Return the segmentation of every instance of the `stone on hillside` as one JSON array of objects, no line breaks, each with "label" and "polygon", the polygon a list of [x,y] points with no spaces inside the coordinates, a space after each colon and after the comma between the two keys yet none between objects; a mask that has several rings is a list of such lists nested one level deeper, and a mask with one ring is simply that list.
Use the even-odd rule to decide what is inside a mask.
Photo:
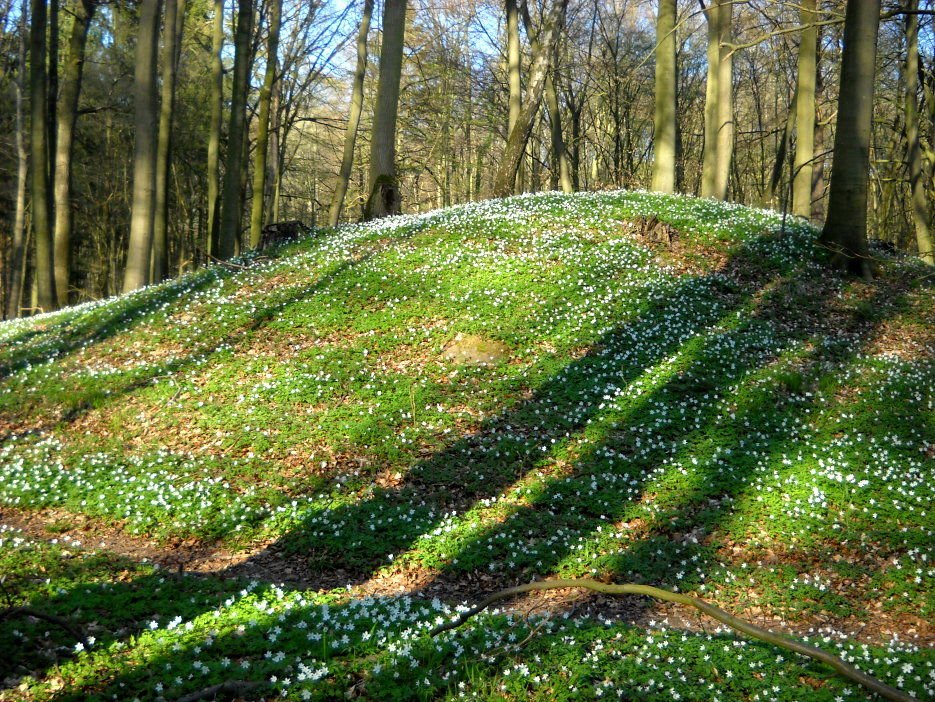
[{"label": "stone on hillside", "polygon": [[472,334],[458,334],[453,341],[446,346],[442,355],[444,359],[460,365],[496,365],[508,359],[509,355],[509,348],[501,342]]}]

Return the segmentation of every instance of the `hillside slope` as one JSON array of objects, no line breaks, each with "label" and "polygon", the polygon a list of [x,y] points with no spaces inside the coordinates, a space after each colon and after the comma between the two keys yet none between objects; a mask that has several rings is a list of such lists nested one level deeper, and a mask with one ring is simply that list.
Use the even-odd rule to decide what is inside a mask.
[{"label": "hillside slope", "polygon": [[[677,616],[669,607],[647,612],[634,600],[541,598],[532,605],[603,618],[616,638],[588,618],[543,624],[492,617],[436,646],[424,633],[453,603],[534,578],[587,576],[684,590],[791,632],[821,631],[888,680],[924,696],[935,693],[932,497],[935,484],[935,306],[929,272],[909,262],[883,258],[874,284],[837,278],[815,260],[815,232],[798,221],[725,203],[639,193],[526,196],[326,231],[271,252],[106,301],[0,326],[0,513],[5,524],[27,530],[0,535],[0,559],[14,576],[14,599],[99,626],[101,643],[72,657],[54,648],[69,636],[40,624],[0,622],[0,646],[16,651],[5,679],[25,696],[112,695],[121,683],[135,694],[177,696],[225,679],[261,681],[297,699],[353,695],[375,698],[472,695],[581,699],[619,690],[638,699],[695,699],[703,679],[734,700],[779,686],[793,699],[832,699],[849,687],[814,667],[804,675],[763,646],[733,642],[712,662],[702,652],[721,636],[660,631],[650,617]],[[126,553],[206,571],[237,563],[220,574],[167,580],[149,565],[115,555],[101,540]],[[691,674],[669,675],[658,642],[672,646]],[[542,632],[517,653],[506,644],[538,626]],[[249,587],[230,579],[239,573],[260,576]],[[564,638],[543,636],[564,627],[580,632]],[[186,673],[158,673],[164,659]],[[416,599],[386,598],[403,588]]]}]

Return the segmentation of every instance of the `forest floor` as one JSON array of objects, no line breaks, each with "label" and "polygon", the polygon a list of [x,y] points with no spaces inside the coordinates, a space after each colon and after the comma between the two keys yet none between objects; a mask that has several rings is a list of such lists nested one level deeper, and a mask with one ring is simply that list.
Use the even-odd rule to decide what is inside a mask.
[{"label": "forest floor", "polygon": [[214,696],[313,699],[515,698],[520,699],[837,699],[866,693],[821,664],[744,638],[680,605],[566,589],[526,594],[433,639],[428,630],[497,589],[553,577],[647,584],[694,595],[769,629],[805,639],[923,700],[935,695],[935,516],[935,299],[931,272],[911,261],[878,253],[873,283],[841,278],[824,268],[811,227],[773,213],[691,198],[629,193],[527,196],[320,232],[284,247],[125,296],[0,326],[0,601],[0,699],[176,699]]}]

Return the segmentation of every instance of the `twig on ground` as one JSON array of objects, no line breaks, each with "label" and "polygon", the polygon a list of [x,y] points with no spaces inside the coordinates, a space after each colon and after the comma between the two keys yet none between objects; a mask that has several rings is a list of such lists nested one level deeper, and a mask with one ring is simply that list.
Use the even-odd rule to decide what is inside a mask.
[{"label": "twig on ground", "polygon": [[488,597],[453,621],[439,625],[429,633],[433,637],[445,631],[457,628],[469,619],[499,600],[532,591],[565,588],[583,588],[608,594],[638,594],[690,606],[732,628],[753,638],[809,657],[829,665],[845,677],[858,683],[887,699],[903,702],[915,702],[915,698],[904,692],[888,685],[846,663],[840,658],[824,650],[803,642],[780,635],[752,624],[698,598],[645,585],[629,584],[607,584],[589,579],[556,579],[529,583],[502,590]]}]

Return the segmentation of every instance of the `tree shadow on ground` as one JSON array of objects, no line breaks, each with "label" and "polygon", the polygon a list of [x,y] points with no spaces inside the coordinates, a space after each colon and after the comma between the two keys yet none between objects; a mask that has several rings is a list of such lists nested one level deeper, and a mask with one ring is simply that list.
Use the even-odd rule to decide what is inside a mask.
[{"label": "tree shadow on ground", "polygon": [[[603,336],[585,355],[539,386],[528,400],[507,409],[474,432],[414,466],[400,488],[379,490],[365,501],[312,514],[271,547],[277,551],[313,553],[314,566],[323,571],[341,568],[354,572],[353,582],[364,582],[393,554],[407,567],[432,569],[436,581],[461,579],[472,573],[492,572],[502,586],[560,570],[570,558],[596,558],[600,577],[644,580],[657,585],[697,583],[696,573],[713,562],[713,552],[703,537],[730,529],[731,505],[744,497],[760,464],[783,452],[781,441],[760,439],[764,426],[798,422],[816,408],[792,376],[776,385],[764,383],[729,403],[733,388],[782,361],[774,351],[788,352],[799,368],[815,368],[815,378],[840,372],[861,350],[858,333],[865,338],[871,323],[856,316],[836,320],[847,331],[838,345],[809,347],[812,337],[826,332],[821,315],[841,287],[833,280],[824,284],[821,297],[807,297],[796,278],[770,269],[752,287],[732,276],[744,261],[731,261],[712,275],[683,281],[670,301],[662,302]],[[462,517],[476,511],[476,527],[469,536],[455,534],[434,563],[406,559],[427,535],[446,533],[455,513]],[[623,535],[618,553],[588,541],[604,527]],[[150,661],[120,680],[133,685],[172,657]],[[189,618],[210,610],[202,604],[189,607],[178,592],[179,616]],[[786,330],[782,324],[803,305],[815,316]],[[721,364],[725,349],[743,347],[743,364]],[[56,609],[71,613],[81,610],[83,593]],[[489,510],[505,490],[513,488],[504,512]],[[236,636],[218,645],[231,646],[231,658],[239,654]],[[696,467],[686,449],[706,452]],[[671,417],[660,412],[679,403]],[[259,314],[258,326],[275,315]],[[146,580],[139,580],[139,591],[147,591]],[[709,304],[687,306],[686,299]],[[795,439],[794,430],[779,437]],[[682,569],[687,577],[672,579]]]}]

